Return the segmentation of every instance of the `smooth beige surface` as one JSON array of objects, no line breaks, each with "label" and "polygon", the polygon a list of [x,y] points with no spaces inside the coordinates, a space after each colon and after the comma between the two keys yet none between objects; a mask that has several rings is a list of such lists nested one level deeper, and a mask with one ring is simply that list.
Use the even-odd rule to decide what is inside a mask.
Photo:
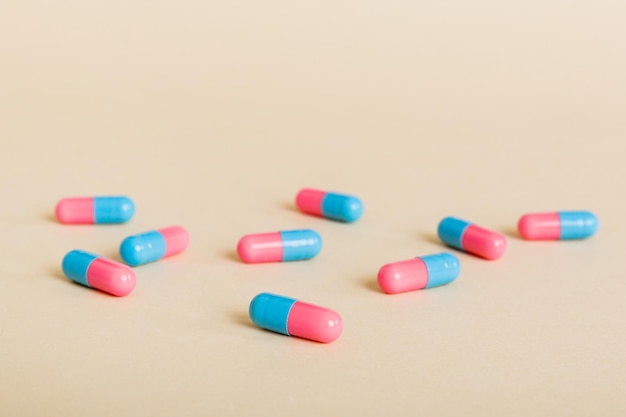
[{"label": "smooth beige surface", "polygon": [[[623,1],[354,1],[350,2],[234,1],[10,1],[0,4],[0,253],[0,416],[126,417],[153,416],[624,416],[626,412],[626,278],[624,274],[626,91],[626,5]],[[490,263],[459,252],[463,275],[446,287],[394,296],[382,295],[376,284],[376,271],[385,263],[445,250],[434,235],[438,221],[452,214],[508,234],[509,248],[503,259]],[[76,247],[118,259],[117,248],[124,236],[173,224],[186,226],[193,242],[184,255],[136,269],[139,285],[129,297],[119,299],[70,283],[59,270],[64,253]],[[265,290],[334,308],[344,316],[345,332],[334,344],[323,345],[261,331],[250,323],[246,309],[252,297]],[[243,234],[310,227],[324,236],[324,249],[314,261],[247,266],[237,260],[235,245]],[[592,240],[575,242],[525,242],[516,237],[516,222],[524,212],[587,209],[598,213],[602,228]],[[63,227],[52,217],[56,201],[66,196],[127,194],[137,202],[136,218],[122,226]],[[353,225],[340,224],[297,213],[292,203],[297,190],[306,186],[354,193],[365,201],[365,216]]]}]

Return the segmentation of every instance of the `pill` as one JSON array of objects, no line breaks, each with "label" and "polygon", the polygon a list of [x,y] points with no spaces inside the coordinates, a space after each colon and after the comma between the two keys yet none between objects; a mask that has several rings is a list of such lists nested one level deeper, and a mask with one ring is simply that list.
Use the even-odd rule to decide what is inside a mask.
[{"label": "pill", "polygon": [[250,317],[255,325],[268,330],[286,335],[298,337],[323,343],[330,343],[339,337],[343,329],[343,324],[341,316],[333,310],[304,302],[288,297],[267,293],[261,293],[254,297],[250,304],[249,311]]},{"label": "pill", "polygon": [[527,214],[521,217],[518,223],[518,230],[520,234],[524,239],[533,240],[565,240],[582,239],[590,237],[597,232],[599,225],[597,217],[592,213],[588,211],[560,211],[562,212],[544,213],[535,213]]},{"label": "pill", "polygon": [[360,218],[363,212],[363,205],[360,199],[354,196],[347,195],[305,188],[299,191],[296,197],[296,205],[300,211],[330,219],[346,222],[353,222]]},{"label": "pill", "polygon": [[278,262],[304,260],[312,258],[320,252],[322,245],[322,240],[319,234],[313,230],[309,229],[298,230],[282,231],[269,233],[255,234],[243,236],[238,242],[237,249],[240,258],[247,263]]},{"label": "pill", "polygon": [[500,258],[504,253],[506,249],[506,239],[502,234],[486,229],[457,218],[451,217],[446,217],[439,223],[438,230],[438,236],[444,243],[450,246],[489,260],[494,260]]},{"label": "pill", "polygon": [[135,288],[136,282],[136,277],[132,269],[127,266],[99,256],[80,250],[73,250],[66,254],[62,262],[62,269],[65,275],[70,279],[85,286],[97,289],[110,294],[121,297],[127,295]]},{"label": "pill", "polygon": [[180,226],[172,226],[127,237],[122,242],[120,246],[120,256],[125,263],[131,266],[137,266],[152,262],[181,253],[186,249],[189,243],[189,235],[186,229]]},{"label": "pill", "polygon": [[460,272],[460,264],[457,257],[449,253],[441,253],[439,254],[429,255],[408,260],[387,264],[380,268],[377,279],[380,287],[385,293],[393,294],[417,290],[426,289],[451,283],[457,278]]},{"label": "pill", "polygon": [[56,206],[55,214],[57,218],[61,223],[68,224],[106,224],[123,223],[128,221],[133,217],[135,210],[134,204],[130,198],[123,196],[101,196],[101,197],[67,198],[60,200]]}]

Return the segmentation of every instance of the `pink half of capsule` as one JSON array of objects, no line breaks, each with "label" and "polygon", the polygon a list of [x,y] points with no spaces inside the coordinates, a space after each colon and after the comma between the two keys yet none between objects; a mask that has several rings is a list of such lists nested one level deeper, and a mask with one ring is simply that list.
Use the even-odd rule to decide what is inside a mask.
[{"label": "pink half of capsule", "polygon": [[525,239],[550,240],[558,240],[560,237],[560,222],[558,213],[554,212],[555,213],[541,213],[525,215],[519,219],[518,226],[518,230],[521,236]]},{"label": "pink half of capsule", "polygon": [[501,257],[506,252],[506,240],[504,236],[497,232],[486,229],[476,225],[470,225],[464,234],[462,240],[463,249],[468,252],[482,257],[489,260],[495,260]]}]

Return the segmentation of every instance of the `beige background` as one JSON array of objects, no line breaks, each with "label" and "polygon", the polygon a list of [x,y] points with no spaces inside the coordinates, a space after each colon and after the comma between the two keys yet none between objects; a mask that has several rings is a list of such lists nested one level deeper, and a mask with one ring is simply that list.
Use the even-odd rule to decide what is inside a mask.
[{"label": "beige background", "polygon": [[[624,218],[626,70],[626,2],[620,1],[334,1],[8,1],[0,4],[0,251],[0,415],[7,416],[461,416],[624,416],[626,409]],[[508,234],[509,250],[500,261],[488,262],[460,253],[463,274],[450,286],[393,296],[381,294],[374,277],[382,264],[445,250],[434,236],[439,219],[452,214]],[[124,236],[173,224],[185,225],[193,242],[184,255],[136,269],[139,285],[128,298],[118,299],[70,283],[59,271],[64,253],[78,247],[118,259],[117,248]],[[322,345],[261,331],[250,323],[247,312],[249,300],[260,291],[276,292],[333,308],[343,315],[346,331],[334,344]],[[236,258],[235,245],[243,234],[307,227],[315,228],[324,238],[324,250],[315,260],[287,264],[245,265]],[[532,243],[519,240],[514,229],[524,212],[593,209],[602,221],[599,233],[589,241]],[[136,216],[128,225],[101,227],[64,227],[53,219],[54,204],[65,196],[127,194],[136,201]],[[358,223],[346,225],[302,215],[292,205],[297,190],[306,186],[353,193],[363,198],[366,213]]]}]

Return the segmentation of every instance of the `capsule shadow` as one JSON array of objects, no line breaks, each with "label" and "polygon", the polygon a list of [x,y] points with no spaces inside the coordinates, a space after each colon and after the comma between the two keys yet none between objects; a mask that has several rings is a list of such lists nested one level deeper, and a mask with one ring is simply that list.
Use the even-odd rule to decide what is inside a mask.
[{"label": "capsule shadow", "polygon": [[300,210],[291,202],[284,201],[280,203],[280,207],[288,211],[291,211],[295,213],[300,213]]},{"label": "capsule shadow", "polygon": [[70,282],[74,283],[74,281],[72,281],[65,276],[60,268],[50,268],[47,273],[46,275],[50,276],[59,280],[65,281],[66,282]]},{"label": "capsule shadow", "polygon": [[371,276],[367,276],[367,277],[360,281],[362,286],[363,287],[371,291],[378,293],[383,293],[379,286],[376,278]]},{"label": "capsule shadow", "polygon": [[424,232],[419,234],[419,237],[424,240],[430,243],[432,243],[443,247],[447,247],[448,246],[441,242],[441,241],[436,234],[430,233],[424,233]]},{"label": "capsule shadow", "polygon": [[[81,284],[70,279],[64,275],[61,269],[55,268],[54,269],[50,269],[47,275],[55,279],[62,281],[66,284],[69,285],[73,285],[82,289],[90,291],[94,291],[93,290]],[[99,292],[101,291],[97,291],[95,292]]]},{"label": "capsule shadow", "polygon": [[239,257],[237,252],[233,250],[226,250],[222,252],[223,257],[234,262],[241,263],[243,263]]},{"label": "capsule shadow", "polygon": [[505,228],[507,229],[503,229],[502,232],[505,236],[519,240],[523,240],[519,234],[518,230],[513,228]]},{"label": "capsule shadow", "polygon": [[248,314],[238,310],[239,311],[232,312],[231,315],[231,320],[239,325],[251,328],[258,329],[251,320]]},{"label": "capsule shadow", "polygon": [[60,223],[55,215],[52,213],[47,212],[46,214],[42,216],[45,220],[50,221],[50,222],[60,224]]},{"label": "capsule shadow", "polygon": [[121,259],[119,252],[120,251],[110,251],[112,252],[107,252],[101,255],[108,259],[122,264],[124,265],[128,265]]}]

